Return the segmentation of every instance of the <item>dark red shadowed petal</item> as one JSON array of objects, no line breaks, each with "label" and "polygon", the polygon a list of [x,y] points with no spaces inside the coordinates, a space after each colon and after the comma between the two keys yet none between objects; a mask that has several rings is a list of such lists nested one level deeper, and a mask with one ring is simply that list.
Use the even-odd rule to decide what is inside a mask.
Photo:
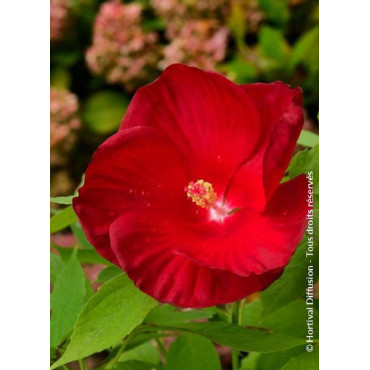
[{"label": "dark red shadowed petal", "polygon": [[189,180],[187,176],[187,167],[180,154],[169,140],[156,129],[152,128],[135,127],[130,129],[119,131],[100,146],[94,155],[86,173],[84,186],[79,189],[79,196],[73,200],[74,209],[89,240],[102,256],[114,263],[119,264],[110,246],[109,233],[109,228],[113,221],[124,213],[132,210],[149,209],[153,212],[165,212],[170,216],[177,212],[186,218],[188,204],[184,195],[184,186]]},{"label": "dark red shadowed petal", "polygon": [[234,175],[227,192],[227,197],[241,207],[244,206],[248,207],[250,200],[250,193],[243,190],[246,188],[253,188],[253,192],[258,194],[260,190],[260,182],[262,182],[267,201],[277,188],[287,168],[303,125],[302,93],[300,88],[291,88],[287,85],[281,82],[274,82],[272,83],[259,83],[242,86],[254,102],[259,112],[262,132],[264,133],[259,149],[254,156],[245,162]]},{"label": "dark red shadowed petal", "polygon": [[182,307],[206,307],[238,300],[254,292],[263,290],[282,274],[283,269],[272,271],[262,275],[252,275],[248,277],[241,277],[232,273],[202,266],[181,255],[172,254],[173,246],[182,243],[181,235],[173,230],[168,219],[164,219],[159,215],[144,211],[127,214],[116,220],[111,227],[110,232],[112,247],[122,267],[140,289],[160,301],[169,303]]},{"label": "dark red shadowed petal", "polygon": [[[244,161],[248,159],[257,150],[262,134],[259,116],[254,104],[243,88],[229,81],[219,74],[203,71],[197,68],[176,64],[167,68],[159,78],[153,83],[138,89],[123,120],[121,129],[137,126],[149,126],[159,128],[165,132],[193,165],[191,169],[192,181],[203,179],[212,183],[217,194],[221,197],[231,177]],[[255,195],[249,197],[250,207],[263,207],[265,203],[264,197],[259,197],[256,193],[263,193],[263,183],[259,181],[254,184]]]},{"label": "dark red shadowed petal", "polygon": [[281,82],[276,82],[267,84],[258,83],[243,86],[249,95],[253,100],[260,114],[261,122],[263,129],[268,135],[268,144],[264,158],[264,164],[263,168],[264,178],[264,182],[267,198],[271,196],[278,186],[288,166],[304,123],[302,90],[299,88],[293,88]]},{"label": "dark red shadowed petal", "polygon": [[225,270],[243,276],[248,276],[253,273],[262,274],[268,271],[282,268],[287,265],[298,244],[302,238],[305,230],[307,210],[307,178],[302,175],[292,180],[281,184],[269,202],[264,213],[259,214],[252,210],[246,209],[236,212],[225,219],[223,225],[212,221],[194,226],[188,225],[186,241],[175,246],[176,251],[205,266]]}]

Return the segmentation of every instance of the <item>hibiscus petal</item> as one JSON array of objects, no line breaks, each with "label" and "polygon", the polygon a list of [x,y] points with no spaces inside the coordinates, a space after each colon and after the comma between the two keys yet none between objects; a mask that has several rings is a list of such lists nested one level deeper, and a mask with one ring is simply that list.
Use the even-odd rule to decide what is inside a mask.
[{"label": "hibiscus petal", "polygon": [[172,228],[170,220],[147,211],[139,211],[126,214],[115,221],[110,228],[111,245],[122,267],[141,290],[160,301],[183,307],[206,307],[235,301],[243,298],[254,292],[263,290],[282,274],[283,269],[272,271],[262,275],[252,275],[248,277],[241,277],[232,273],[202,266],[181,255],[172,254],[173,247],[182,242],[182,235]]},{"label": "hibiscus petal", "polygon": [[266,206],[266,194],[264,186],[263,161],[263,149],[260,149],[258,153],[251,158],[238,169],[232,177],[225,192],[225,198],[232,208],[244,208],[253,209],[259,212],[263,211]]},{"label": "hibiscus petal", "polygon": [[[277,188],[287,168],[303,125],[302,93],[300,88],[292,88],[281,82],[266,83],[259,83],[242,86],[254,102],[259,112],[261,128],[264,135],[256,153],[239,167],[232,178],[227,189],[226,196],[230,202],[241,208],[247,207],[262,211],[264,206]],[[267,199],[265,204],[259,199]]]},{"label": "hibiscus petal", "polygon": [[186,241],[176,246],[175,251],[205,266],[232,272],[241,276],[248,276],[253,273],[262,274],[272,270],[281,268],[287,265],[298,244],[302,238],[305,230],[307,210],[307,178],[303,175],[292,180],[281,184],[269,202],[265,211],[260,214],[254,211],[246,209],[236,212],[225,219],[222,225],[214,221],[209,221],[192,227],[188,226],[187,233],[188,237]]},{"label": "hibiscus petal", "polygon": [[[160,128],[166,133],[192,164],[192,181],[202,179],[212,183],[218,195],[222,196],[231,177],[244,161],[248,159],[257,149],[262,135],[259,115],[254,104],[243,88],[229,81],[219,74],[203,71],[197,68],[176,64],[167,68],[159,78],[153,83],[138,89],[123,120],[121,129],[137,126],[148,126]],[[255,197],[254,202],[265,202]]]},{"label": "hibiscus petal", "polygon": [[101,145],[95,153],[86,172],[84,187],[79,189],[79,196],[74,198],[73,205],[88,239],[103,256],[114,263],[119,264],[110,246],[109,237],[109,228],[113,221],[123,213],[135,209],[150,209],[165,212],[169,215],[178,212],[186,217],[188,206],[184,191],[184,186],[189,181],[185,163],[180,154],[169,140],[161,132],[153,128],[137,127],[120,131],[114,135]]},{"label": "hibiscus petal", "polygon": [[303,126],[304,118],[302,104],[302,90],[299,88],[293,88],[281,82],[275,82],[271,83],[259,83],[242,86],[254,102],[259,112],[261,121],[262,129],[266,134],[267,140],[267,147],[264,155],[263,164],[263,180],[267,198],[269,198],[277,188],[288,166],[297,141]]}]

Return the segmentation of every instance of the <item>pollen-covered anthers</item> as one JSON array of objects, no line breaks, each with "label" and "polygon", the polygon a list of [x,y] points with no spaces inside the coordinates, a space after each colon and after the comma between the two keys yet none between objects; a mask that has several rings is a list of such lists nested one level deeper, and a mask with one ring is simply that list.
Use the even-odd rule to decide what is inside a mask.
[{"label": "pollen-covered anthers", "polygon": [[209,209],[212,205],[217,199],[217,195],[213,188],[212,184],[201,179],[194,182],[191,181],[185,189],[184,189],[187,193],[187,197],[191,199],[195,204],[203,208]]}]

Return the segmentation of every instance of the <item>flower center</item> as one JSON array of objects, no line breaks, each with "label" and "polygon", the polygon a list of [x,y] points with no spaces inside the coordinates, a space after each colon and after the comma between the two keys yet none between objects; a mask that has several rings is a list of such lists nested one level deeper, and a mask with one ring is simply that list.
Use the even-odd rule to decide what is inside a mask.
[{"label": "flower center", "polygon": [[212,184],[201,179],[195,182],[191,181],[184,189],[187,194],[187,197],[193,201],[197,206],[210,210],[210,219],[221,222],[230,214],[231,209],[224,203],[219,200],[217,195],[213,188]]},{"label": "flower center", "polygon": [[187,197],[191,199],[195,204],[203,208],[209,209],[212,205],[217,199],[217,195],[213,188],[212,184],[201,179],[194,182],[193,181],[189,182],[188,186],[184,189],[187,193]]}]

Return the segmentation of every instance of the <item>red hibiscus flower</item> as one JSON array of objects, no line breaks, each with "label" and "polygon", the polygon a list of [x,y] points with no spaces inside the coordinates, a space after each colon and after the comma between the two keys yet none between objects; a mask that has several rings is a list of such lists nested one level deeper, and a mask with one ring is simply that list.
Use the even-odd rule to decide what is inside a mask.
[{"label": "red hibiscus flower", "polygon": [[279,82],[238,86],[217,74],[182,65],[172,65],[154,82],[137,91],[124,118],[120,130],[98,148],[86,172],[85,183],[74,200],[74,208],[88,238],[100,254],[124,270],[141,290],[161,301],[184,307],[204,307],[238,300],[254,292],[263,290],[281,275],[304,233],[307,209],[306,201],[307,183],[304,174],[280,185],[303,125],[302,91]]}]

